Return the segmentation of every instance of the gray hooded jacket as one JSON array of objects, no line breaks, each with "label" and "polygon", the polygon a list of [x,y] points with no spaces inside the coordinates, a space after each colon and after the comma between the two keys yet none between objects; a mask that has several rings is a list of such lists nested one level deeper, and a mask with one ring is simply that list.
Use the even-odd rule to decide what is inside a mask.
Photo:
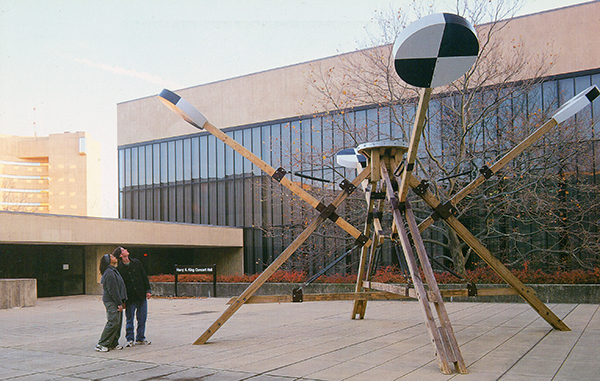
[{"label": "gray hooded jacket", "polygon": [[127,299],[127,293],[125,284],[121,276],[115,267],[111,266],[108,266],[101,278],[101,282],[103,285],[103,295],[102,300],[105,302],[113,302],[118,305],[123,304]]}]

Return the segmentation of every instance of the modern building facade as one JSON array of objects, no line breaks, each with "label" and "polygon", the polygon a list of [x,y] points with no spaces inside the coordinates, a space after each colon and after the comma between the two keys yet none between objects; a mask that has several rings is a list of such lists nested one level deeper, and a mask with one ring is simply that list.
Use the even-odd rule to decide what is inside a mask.
[{"label": "modern building facade", "polygon": [[0,135],[0,210],[83,216],[100,216],[101,211],[100,176],[100,144],[83,132],[52,134],[47,137],[24,137]]},{"label": "modern building facade", "polygon": [[[211,135],[194,129],[163,106],[155,96],[118,104],[119,200],[121,218],[241,227],[244,231],[244,269],[248,274],[260,271],[280,253],[315,214],[256,167]],[[350,58],[357,58],[366,52],[360,51],[180,90],[176,92],[199,109],[213,124],[275,168],[283,167],[298,184],[321,197],[329,197],[337,192],[336,185],[345,177],[354,177],[335,163],[335,154],[340,148],[352,147],[359,143],[389,138],[406,139],[406,126],[390,116],[401,112],[409,121],[412,107],[389,104],[362,102],[342,110],[320,111],[311,106],[321,102],[322,95],[310,85],[312,74],[320,72],[343,75],[335,70]],[[541,113],[550,113],[573,95],[593,84],[600,85],[600,52],[595,48],[600,42],[600,35],[588,31],[597,29],[600,1],[586,3],[513,19],[497,38],[499,57],[512,55],[515,45],[522,46],[532,59],[544,55],[552,60],[542,82],[523,95],[521,101]],[[326,252],[333,257],[347,250],[352,242],[342,233],[332,233],[334,226],[321,231],[300,256],[309,256],[312,251]],[[597,103],[592,109],[587,110],[583,121],[589,128],[585,141],[598,153],[597,131],[593,127],[600,117],[600,107]],[[336,126],[347,125],[362,131],[361,141],[352,141]],[[598,157],[581,165],[581,170],[595,177]],[[432,111],[453,94],[437,94],[429,105]],[[445,120],[430,114],[429,125],[441,131]],[[364,221],[364,216],[353,216],[349,207],[339,213],[355,222]],[[382,253],[384,263],[391,264],[395,261],[393,249]],[[551,238],[534,238],[548,241],[544,245],[555,245]],[[515,78],[515,90],[524,78]],[[440,151],[444,140],[439,139]]]},{"label": "modern building facade", "polygon": [[119,245],[127,247],[133,257],[140,259],[150,274],[174,274],[174,265],[217,265],[218,274],[234,274],[243,272],[242,229],[144,221],[128,221],[115,219],[15,212],[0,212],[0,278],[33,278],[37,280],[37,292],[39,297],[85,294],[100,294],[102,289],[98,267],[101,256],[111,252]]},{"label": "modern building facade", "polygon": [[[102,292],[98,267],[101,256],[112,251],[118,245],[126,246],[134,257],[140,259],[150,274],[173,274],[175,265],[217,265],[217,274],[230,274],[243,273],[242,228],[140,221],[127,221],[100,217],[100,146],[83,132],[50,135],[46,137],[32,137],[0,136],[0,247],[0,279],[34,278],[38,297],[85,294],[98,294]],[[8,288],[3,288],[0,299],[8,297]]]}]

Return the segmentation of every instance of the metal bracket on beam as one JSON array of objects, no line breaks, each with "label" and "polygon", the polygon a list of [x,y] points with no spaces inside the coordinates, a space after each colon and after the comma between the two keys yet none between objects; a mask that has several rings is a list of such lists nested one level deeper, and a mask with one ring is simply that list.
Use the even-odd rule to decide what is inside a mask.
[{"label": "metal bracket on beam", "polygon": [[356,188],[356,186],[346,179],[344,179],[339,185],[341,189],[349,195],[353,193]]},{"label": "metal bracket on beam", "polygon": [[440,218],[445,219],[446,219],[454,215],[457,211],[453,204],[449,201],[444,204],[440,204],[435,208],[435,212],[432,216],[433,220],[436,221],[440,219]]},{"label": "metal bracket on beam", "polygon": [[383,216],[383,213],[379,211],[375,211],[367,214],[367,224],[371,224],[375,218],[381,220]]},{"label": "metal bracket on beam", "polygon": [[398,210],[401,212],[403,212],[405,210],[405,206],[406,207],[404,202],[400,202],[398,198],[394,196],[395,197],[390,197],[390,202],[391,206],[394,210]]},{"label": "metal bracket on beam", "polygon": [[298,303],[302,303],[303,301],[303,292],[302,288],[294,288],[292,291],[292,302]]},{"label": "metal bracket on beam", "polygon": [[483,165],[480,169],[479,172],[487,179],[491,178],[494,174],[494,173],[487,165]]},{"label": "metal bracket on beam", "polygon": [[370,196],[371,200],[380,200],[385,199],[386,195],[386,193],[384,192],[371,192]]},{"label": "metal bracket on beam", "polygon": [[359,237],[356,239],[355,244],[355,245],[364,246],[369,240],[369,238],[365,235],[361,233]]},{"label": "metal bracket on beam", "polygon": [[424,195],[427,191],[429,186],[429,182],[426,180],[422,180],[420,184],[417,187],[413,188],[413,190],[416,194],[420,196]]},{"label": "metal bracket on beam", "polygon": [[316,209],[320,212],[321,212],[321,216],[325,219],[329,219],[333,222],[336,222],[339,217],[340,216],[335,213],[336,208],[335,205],[331,204],[327,206],[326,206],[322,202],[317,205]]},{"label": "metal bracket on beam", "polygon": [[280,167],[273,173],[272,178],[278,182],[282,182],[281,181],[287,172],[283,167]]},{"label": "metal bracket on beam", "polygon": [[476,284],[471,282],[467,283],[468,296],[476,296],[478,295],[477,288]]}]

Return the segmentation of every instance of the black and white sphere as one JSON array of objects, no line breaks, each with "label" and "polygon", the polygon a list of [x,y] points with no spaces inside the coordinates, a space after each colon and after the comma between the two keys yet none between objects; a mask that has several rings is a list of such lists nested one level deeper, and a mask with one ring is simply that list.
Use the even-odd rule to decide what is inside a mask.
[{"label": "black and white sphere", "polygon": [[336,160],[338,164],[346,168],[353,169],[359,169],[366,167],[367,160],[365,156],[357,152],[355,148],[349,148],[339,151],[336,155]]},{"label": "black and white sphere", "polygon": [[423,88],[431,88],[449,84],[463,75],[471,68],[476,61],[479,49],[479,45],[474,26],[461,16],[445,13],[440,13],[424,17],[410,24],[398,37],[393,47],[395,69],[402,80],[411,85]]}]

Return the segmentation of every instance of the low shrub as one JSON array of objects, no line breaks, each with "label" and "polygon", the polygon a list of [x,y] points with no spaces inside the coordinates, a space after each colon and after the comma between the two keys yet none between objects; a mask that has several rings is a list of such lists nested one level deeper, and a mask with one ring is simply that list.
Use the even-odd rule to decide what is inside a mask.
[{"label": "low shrub", "polygon": [[[558,271],[553,273],[546,273],[541,270],[531,270],[527,265],[521,270],[516,270],[512,273],[524,283],[529,284],[600,284],[600,268],[589,270]],[[486,266],[472,270],[468,270],[463,279],[457,277],[448,272],[435,272],[436,279],[439,284],[470,282],[481,284],[493,284],[504,283],[500,277],[490,268]],[[379,268],[371,278],[374,282],[389,283],[406,283],[410,276],[393,266]],[[309,277],[306,272],[278,270],[266,281],[273,283],[304,283]],[[320,276],[315,283],[356,283],[356,274],[333,274]],[[247,275],[243,274],[217,275],[217,281],[223,283],[248,283],[254,281],[260,274]],[[178,276],[178,282],[212,282],[212,275],[206,274],[184,274]],[[162,274],[149,276],[151,282],[174,282],[174,274]]]}]

